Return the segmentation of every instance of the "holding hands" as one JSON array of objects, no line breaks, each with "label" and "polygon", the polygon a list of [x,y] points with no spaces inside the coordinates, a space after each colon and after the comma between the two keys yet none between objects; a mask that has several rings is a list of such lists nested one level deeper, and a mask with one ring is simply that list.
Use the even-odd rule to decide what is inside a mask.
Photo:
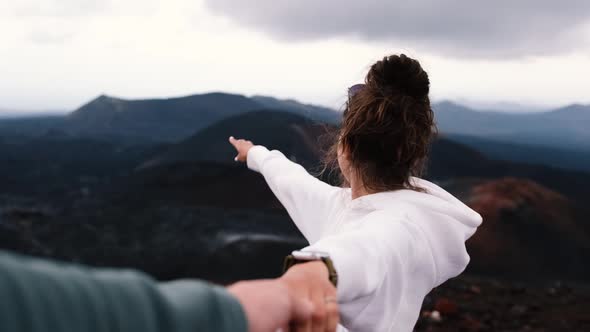
[{"label": "holding hands", "polygon": [[314,261],[306,263],[294,265],[280,278],[287,286],[291,292],[297,296],[304,297],[313,304],[313,309],[310,319],[303,321],[297,321],[291,324],[291,331],[304,332],[335,332],[339,321],[339,314],[336,289],[329,279],[329,273],[325,263],[318,261]]},{"label": "holding hands", "polygon": [[289,269],[281,278],[269,280],[242,281],[228,287],[228,291],[238,299],[242,306],[247,318],[250,332],[335,332],[339,319],[338,304],[336,298],[336,290],[328,278],[328,271],[323,262],[310,262],[296,265]]}]

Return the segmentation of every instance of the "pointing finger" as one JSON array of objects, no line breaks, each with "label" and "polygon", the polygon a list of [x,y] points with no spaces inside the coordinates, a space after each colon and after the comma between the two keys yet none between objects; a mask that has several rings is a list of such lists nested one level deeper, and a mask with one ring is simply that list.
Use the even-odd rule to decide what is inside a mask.
[{"label": "pointing finger", "polygon": [[230,136],[229,139],[230,144],[235,147],[237,151],[238,147],[240,140],[235,139],[233,136]]}]

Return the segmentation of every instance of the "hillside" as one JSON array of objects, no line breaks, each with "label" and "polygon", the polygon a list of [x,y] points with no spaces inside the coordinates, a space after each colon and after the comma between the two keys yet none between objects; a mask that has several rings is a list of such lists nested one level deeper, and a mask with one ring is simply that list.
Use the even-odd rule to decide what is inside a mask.
[{"label": "hillside", "polygon": [[[0,195],[6,194],[28,197],[42,197],[42,200],[58,198],[67,200],[67,196],[71,193],[79,195],[84,191],[107,185],[113,180],[131,173],[138,163],[154,153],[154,150],[159,150],[160,146],[138,146],[130,147],[93,139],[72,137],[55,132],[50,134],[33,138],[8,139],[0,140],[0,154],[2,162],[0,162]],[[10,198],[4,198],[1,204],[9,204]]]},{"label": "hillside", "polygon": [[283,100],[267,96],[253,96],[252,99],[265,106],[266,109],[284,110],[296,113],[306,117],[315,122],[320,122],[335,125],[339,123],[342,117],[342,113],[329,108],[301,103],[293,99]]},{"label": "hillside", "polygon": [[235,151],[228,141],[229,136],[248,139],[258,144],[264,145],[271,149],[278,149],[290,158],[295,160],[307,166],[316,165],[319,157],[318,139],[327,129],[326,125],[317,124],[302,116],[288,112],[274,111],[255,111],[235,116],[216,123],[200,131],[196,134],[176,144],[170,146],[159,154],[155,156],[141,166],[142,168],[174,163],[204,161],[222,163],[234,163]]},{"label": "hillside", "polygon": [[469,268],[470,272],[485,273],[491,270],[504,278],[514,278],[515,270],[519,271],[521,278],[525,275],[533,279],[538,275],[584,280],[590,276],[590,270],[584,262],[590,259],[590,234],[587,226],[577,213],[576,205],[565,196],[540,185],[532,181],[514,178],[502,178],[497,180],[483,181],[471,187],[470,191],[463,199],[468,205],[481,214],[485,222],[468,242],[468,248],[471,256],[475,258]]}]

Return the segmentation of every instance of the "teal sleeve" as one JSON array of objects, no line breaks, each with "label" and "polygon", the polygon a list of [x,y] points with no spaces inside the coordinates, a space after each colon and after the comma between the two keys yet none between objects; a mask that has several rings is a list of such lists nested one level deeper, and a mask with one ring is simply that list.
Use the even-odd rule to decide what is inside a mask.
[{"label": "teal sleeve", "polygon": [[198,281],[186,280],[159,284],[140,272],[122,270],[94,269],[9,254],[0,251],[0,331],[29,332],[49,331],[54,332],[163,332],[230,331],[234,332],[247,331],[247,322],[239,302],[222,288]]}]

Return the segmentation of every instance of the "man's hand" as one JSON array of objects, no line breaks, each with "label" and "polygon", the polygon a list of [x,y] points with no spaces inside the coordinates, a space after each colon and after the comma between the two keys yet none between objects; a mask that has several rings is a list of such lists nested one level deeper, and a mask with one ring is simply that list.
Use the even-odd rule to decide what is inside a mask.
[{"label": "man's hand", "polygon": [[242,306],[248,320],[249,332],[266,332],[289,331],[288,327],[290,323],[294,323],[298,324],[309,321],[312,317],[313,305],[303,294],[295,294],[279,279],[267,280],[242,281],[228,287],[228,291],[238,299]]},{"label": "man's hand", "polygon": [[329,280],[329,272],[325,264],[320,261],[316,261],[294,265],[279,279],[286,284],[292,294],[307,297],[313,304],[313,310],[312,319],[304,322],[298,321],[291,324],[291,331],[320,332],[335,332],[339,320],[339,316],[336,289]]},{"label": "man's hand", "polygon": [[236,150],[237,150],[238,154],[234,159],[236,161],[246,162],[248,152],[254,145],[251,141],[242,139],[236,139],[232,136],[230,136],[229,139],[230,144],[232,144]]}]

